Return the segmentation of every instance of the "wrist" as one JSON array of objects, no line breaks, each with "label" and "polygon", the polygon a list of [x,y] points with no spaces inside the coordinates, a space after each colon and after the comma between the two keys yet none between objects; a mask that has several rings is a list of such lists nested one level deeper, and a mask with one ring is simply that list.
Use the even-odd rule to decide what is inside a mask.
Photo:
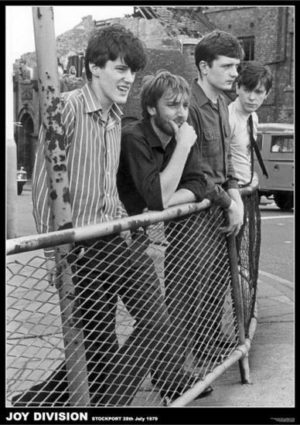
[{"label": "wrist", "polygon": [[184,139],[182,139],[177,141],[177,146],[179,150],[183,153],[187,153],[187,155],[190,151],[191,147],[188,141]]}]

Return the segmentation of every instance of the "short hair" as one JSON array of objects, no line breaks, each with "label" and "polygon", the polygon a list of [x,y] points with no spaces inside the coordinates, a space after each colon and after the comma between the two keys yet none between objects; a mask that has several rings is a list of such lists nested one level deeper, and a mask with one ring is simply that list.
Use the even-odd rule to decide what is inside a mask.
[{"label": "short hair", "polygon": [[148,118],[149,114],[147,108],[150,107],[156,107],[158,101],[169,88],[174,92],[174,97],[181,97],[185,95],[190,100],[191,93],[189,85],[187,81],[183,77],[179,75],[175,75],[170,72],[166,70],[158,70],[155,75],[148,75],[143,78],[141,92],[141,98],[142,114],[144,118]]},{"label": "short hair", "polygon": [[241,64],[238,70],[239,74],[236,80],[237,87],[243,86],[250,91],[254,90],[258,85],[258,84],[262,84],[265,88],[266,92],[268,93],[272,87],[273,77],[269,67],[259,62],[255,61],[248,61]]},{"label": "short hair", "polygon": [[236,37],[229,33],[223,31],[215,30],[203,36],[196,46],[194,54],[196,67],[199,71],[199,63],[202,61],[206,61],[210,67],[213,61],[219,56],[225,56],[242,60],[244,56],[244,52],[241,45]]},{"label": "short hair", "polygon": [[92,63],[102,68],[104,67],[108,60],[114,61],[119,57],[123,59],[126,64],[134,72],[138,71],[144,68],[146,64],[146,54],[143,44],[140,39],[135,36],[132,32],[121,25],[116,24],[103,28],[94,32],[89,40],[85,56],[85,64],[86,76],[88,80],[92,80],[92,74],[89,68],[89,64]]}]

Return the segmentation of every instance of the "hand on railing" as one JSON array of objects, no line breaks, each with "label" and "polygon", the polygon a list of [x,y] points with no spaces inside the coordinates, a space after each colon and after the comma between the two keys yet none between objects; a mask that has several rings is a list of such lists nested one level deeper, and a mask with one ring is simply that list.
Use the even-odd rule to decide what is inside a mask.
[{"label": "hand on railing", "polygon": [[237,236],[243,223],[244,212],[243,209],[243,204],[238,203],[233,200],[232,199],[229,207],[227,211],[228,223],[229,224],[225,227],[220,228],[221,232],[226,234],[228,236],[232,234],[232,235]]}]

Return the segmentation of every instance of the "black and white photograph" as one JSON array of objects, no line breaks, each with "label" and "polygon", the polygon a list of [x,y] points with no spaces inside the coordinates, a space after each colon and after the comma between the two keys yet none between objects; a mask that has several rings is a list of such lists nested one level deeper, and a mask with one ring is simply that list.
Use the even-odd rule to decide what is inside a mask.
[{"label": "black and white photograph", "polygon": [[203,424],[298,423],[295,394],[295,223],[294,219],[295,165],[295,6],[290,2],[257,4],[245,3],[154,4],[34,3],[3,5],[5,17],[5,237],[6,243],[5,292],[4,385],[1,424],[65,423],[88,424]]}]

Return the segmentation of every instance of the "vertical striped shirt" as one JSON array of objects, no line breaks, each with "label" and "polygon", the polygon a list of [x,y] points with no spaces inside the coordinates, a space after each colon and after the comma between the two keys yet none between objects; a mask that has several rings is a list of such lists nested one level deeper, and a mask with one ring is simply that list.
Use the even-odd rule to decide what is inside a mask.
[{"label": "vertical striped shirt", "polygon": [[[103,121],[101,114],[102,109],[100,101],[98,100],[89,83],[81,88],[64,94],[64,99],[62,111],[62,123],[65,129],[65,145],[68,174],[73,227],[77,227],[109,221],[120,217],[125,214],[118,195],[116,183],[116,176],[119,163],[121,130],[121,111],[117,105],[113,104],[109,112],[107,122]],[[33,213],[38,233],[42,233],[54,230],[51,217],[46,166],[44,151],[44,130],[41,128],[33,175],[33,186],[32,190],[33,202]]]}]

